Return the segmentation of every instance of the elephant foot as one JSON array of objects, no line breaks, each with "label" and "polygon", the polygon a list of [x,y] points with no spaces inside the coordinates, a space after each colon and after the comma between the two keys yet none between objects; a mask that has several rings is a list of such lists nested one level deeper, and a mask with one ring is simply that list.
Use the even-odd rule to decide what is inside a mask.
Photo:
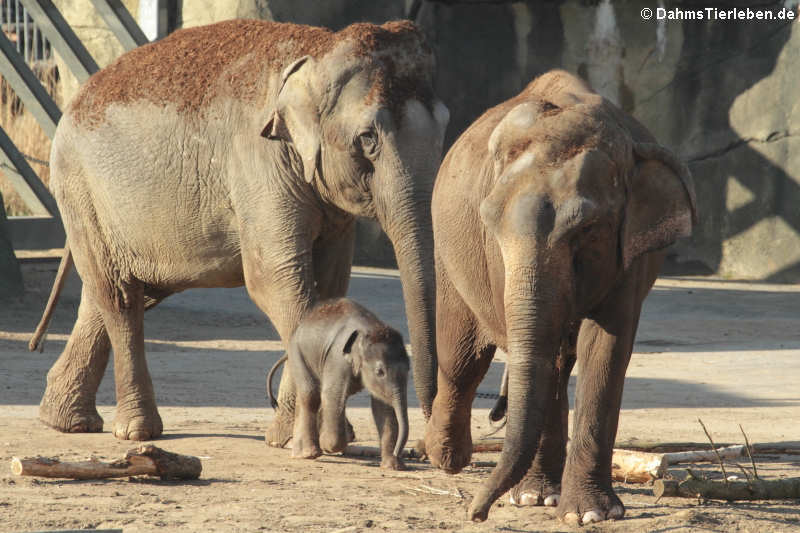
[{"label": "elephant foot", "polygon": [[39,411],[39,419],[46,425],[61,432],[72,433],[89,433],[102,432],[104,423],[96,409],[93,401],[83,401],[78,397],[67,403],[56,400],[56,395],[46,392],[40,404]]},{"label": "elephant foot", "polygon": [[124,440],[142,441],[155,439],[161,436],[163,429],[162,421],[156,408],[154,406],[151,410],[137,409],[128,411],[122,410],[118,407],[113,426],[113,434],[117,439]]},{"label": "elephant foot", "polygon": [[319,447],[307,447],[297,451],[293,450],[292,451],[291,457],[295,459],[315,459],[323,454]]},{"label": "elephant foot", "polygon": [[325,453],[331,454],[341,452],[346,448],[348,441],[346,431],[342,432],[335,431],[333,432],[324,432],[320,434],[320,446]]},{"label": "elephant foot", "polygon": [[547,450],[539,450],[533,465],[525,476],[509,493],[509,500],[512,505],[523,506],[540,506],[557,507],[560,501],[561,485],[560,481],[563,467],[546,469],[555,471],[546,472],[541,462],[542,456],[547,457]]},{"label": "elephant foot", "polygon": [[425,439],[424,449],[432,465],[443,470],[448,473],[454,474],[460,472],[470,461],[472,450],[471,436],[468,430],[465,434],[455,435],[448,435],[429,426]]},{"label": "elephant foot", "polygon": [[382,458],[380,468],[385,469],[399,471],[406,470],[406,467],[402,459],[393,455]]},{"label": "elephant foot", "polygon": [[268,446],[279,448],[284,448],[288,442],[292,439],[294,422],[294,413],[280,407],[275,412],[275,417],[265,432],[265,441]]},{"label": "elephant foot", "polygon": [[295,437],[293,443],[291,457],[295,459],[315,459],[323,454],[319,446],[315,443],[300,437]]},{"label": "elephant foot", "polygon": [[571,525],[583,525],[606,520],[613,520],[622,518],[625,512],[624,505],[611,488],[605,489],[599,487],[594,490],[585,489],[581,491],[564,491],[556,512],[559,519]]},{"label": "elephant foot", "polygon": [[553,486],[539,483],[526,483],[527,479],[523,481],[511,490],[509,496],[509,501],[512,505],[523,506],[539,506],[558,507],[560,500],[560,485]]}]

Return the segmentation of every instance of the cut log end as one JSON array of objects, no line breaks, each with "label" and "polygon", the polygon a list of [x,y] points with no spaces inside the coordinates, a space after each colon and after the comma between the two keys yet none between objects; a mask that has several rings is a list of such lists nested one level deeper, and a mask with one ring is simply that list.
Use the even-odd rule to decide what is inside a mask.
[{"label": "cut log end", "polygon": [[158,476],[162,479],[176,479],[189,480],[199,478],[202,471],[202,464],[199,458],[192,456],[177,454],[163,450],[151,444],[144,444],[127,452],[125,460],[132,463],[132,464],[141,458],[146,458],[152,461],[154,465]]}]

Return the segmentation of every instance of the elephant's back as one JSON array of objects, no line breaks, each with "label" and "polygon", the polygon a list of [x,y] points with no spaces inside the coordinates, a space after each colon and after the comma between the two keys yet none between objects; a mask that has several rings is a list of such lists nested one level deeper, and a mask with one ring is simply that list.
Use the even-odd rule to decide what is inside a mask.
[{"label": "elephant's back", "polygon": [[125,105],[144,100],[163,107],[174,106],[180,114],[198,114],[221,96],[254,101],[265,98],[268,91],[270,74],[279,74],[283,66],[297,57],[314,51],[314,47],[326,42],[332,33],[327,29],[301,25],[254,20],[231,20],[209,25],[178,30],[162,40],[144,45],[124,54],[108,66],[90,77],[72,101],[68,111],[78,123],[90,128],[102,121],[108,108],[115,104]]}]

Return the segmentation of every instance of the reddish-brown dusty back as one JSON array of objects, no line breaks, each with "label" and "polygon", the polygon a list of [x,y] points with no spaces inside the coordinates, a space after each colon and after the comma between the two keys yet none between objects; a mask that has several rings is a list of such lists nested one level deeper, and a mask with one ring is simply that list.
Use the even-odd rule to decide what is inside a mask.
[{"label": "reddish-brown dusty back", "polygon": [[[386,72],[394,81],[386,81],[384,76],[378,76],[373,91],[381,101],[390,104],[407,95],[422,92],[403,70],[396,68],[392,51],[405,46],[410,54],[427,55],[431,53],[421,40],[421,35],[413,24],[406,21],[390,22],[380,26],[364,23],[353,24],[336,33],[324,28],[253,20],[232,20],[210,25],[177,31],[161,41],[143,46],[125,54],[89,79],[71,104],[71,111],[75,121],[86,124],[97,124],[110,104],[144,100],[157,104],[175,104],[180,113],[198,112],[221,94],[250,101],[265,96],[267,76],[272,72],[280,72],[285,65],[305,55],[317,58],[332,50],[337,43],[347,40],[354,42],[354,54],[365,57],[380,55]],[[375,54],[385,50],[387,54]]]}]

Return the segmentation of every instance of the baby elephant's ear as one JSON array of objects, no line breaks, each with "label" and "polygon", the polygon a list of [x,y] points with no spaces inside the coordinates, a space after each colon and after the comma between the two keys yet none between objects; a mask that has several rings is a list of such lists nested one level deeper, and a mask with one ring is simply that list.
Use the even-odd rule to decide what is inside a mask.
[{"label": "baby elephant's ear", "polygon": [[353,347],[358,338],[360,333],[358,330],[354,330],[349,336],[343,348],[343,352],[345,359],[349,361],[352,366],[353,375],[358,376],[360,372],[360,368],[362,361],[362,356],[353,354]]},{"label": "baby elephant's ear", "polygon": [[347,340],[344,346],[343,351],[344,354],[351,354],[353,345],[357,339],[359,333],[358,330],[354,330],[350,335]]}]

